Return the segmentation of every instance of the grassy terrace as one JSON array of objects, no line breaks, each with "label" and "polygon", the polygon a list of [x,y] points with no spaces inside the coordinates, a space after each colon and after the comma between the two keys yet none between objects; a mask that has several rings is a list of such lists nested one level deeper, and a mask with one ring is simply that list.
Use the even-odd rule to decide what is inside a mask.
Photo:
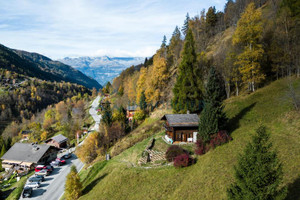
[{"label": "grassy terrace", "polygon": [[[226,199],[226,190],[234,179],[233,175],[234,173],[233,166],[236,164],[238,155],[244,148],[254,133],[259,124],[265,124],[271,134],[271,139],[275,148],[278,152],[279,157],[283,164],[284,174],[284,185],[288,186],[289,192],[288,199],[300,199],[300,114],[291,110],[291,105],[288,91],[287,80],[279,80],[264,88],[260,89],[256,93],[231,98],[225,102],[225,109],[230,121],[230,130],[233,141],[217,148],[198,158],[196,164],[187,168],[177,169],[171,166],[167,166],[147,169],[139,167],[134,167],[143,150],[147,145],[155,131],[157,137],[162,129],[152,127],[158,126],[158,118],[144,122],[147,123],[139,127],[129,136],[120,141],[112,151],[116,150],[122,146],[126,147],[137,138],[142,141],[119,154],[109,161],[101,161],[97,162],[90,168],[81,172],[81,178],[84,186],[82,199],[199,199]],[[300,90],[300,81],[295,79],[294,85],[298,92]]]}]

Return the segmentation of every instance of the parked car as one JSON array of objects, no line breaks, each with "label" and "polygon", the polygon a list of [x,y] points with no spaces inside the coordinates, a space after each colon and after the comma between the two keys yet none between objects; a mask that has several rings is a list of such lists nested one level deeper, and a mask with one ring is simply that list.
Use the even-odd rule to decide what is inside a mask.
[{"label": "parked car", "polygon": [[40,182],[30,182],[26,184],[25,187],[35,188],[39,188],[40,186]]},{"label": "parked car", "polygon": [[62,164],[65,164],[66,162],[64,159],[60,158],[56,158],[56,161],[58,161]]},{"label": "parked car", "polygon": [[[42,182],[42,179],[34,176],[32,178],[31,176],[28,180],[28,182]],[[40,170],[40,172],[41,172],[41,171]]]},{"label": "parked car", "polygon": [[28,198],[31,197],[32,193],[32,188],[30,187],[25,187],[22,193],[22,197],[24,198]]},{"label": "parked car", "polygon": [[53,170],[53,166],[49,165],[45,166],[44,169],[48,171],[50,174]]},{"label": "parked car", "polygon": [[36,165],[35,172],[38,172],[44,169],[45,166],[43,165],[38,165],[37,167]]},{"label": "parked car", "polygon": [[62,164],[60,162],[55,160],[56,161],[53,161],[49,164],[53,167],[54,166],[60,166]]},{"label": "parked car", "polygon": [[73,155],[71,153],[66,153],[63,157],[63,158],[67,159],[71,157]]},{"label": "parked car", "polygon": [[44,176],[43,175],[35,174],[35,177],[41,179],[42,183],[44,180]]},{"label": "parked car", "polygon": [[49,173],[46,169],[44,169],[40,171],[35,173],[37,175],[42,175],[46,176],[49,175],[50,171]]}]

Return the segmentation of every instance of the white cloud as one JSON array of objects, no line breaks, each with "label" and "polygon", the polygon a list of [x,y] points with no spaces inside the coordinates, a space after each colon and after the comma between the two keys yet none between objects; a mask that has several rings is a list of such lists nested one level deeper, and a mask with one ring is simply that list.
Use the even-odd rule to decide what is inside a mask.
[{"label": "white cloud", "polygon": [[99,55],[124,56],[151,56],[161,44],[163,35],[170,36],[176,25],[181,26],[185,18],[186,13],[189,12],[191,17],[197,14],[204,8],[208,8],[210,4],[215,5],[217,9],[223,9],[226,0],[216,0],[212,1],[196,0],[187,1],[183,0],[170,1],[166,0],[149,0],[145,1],[135,0],[116,0],[112,1],[106,0],[45,0],[41,1],[27,0],[10,0],[0,2],[0,42],[9,47],[42,53],[53,58],[59,58],[71,55]]}]

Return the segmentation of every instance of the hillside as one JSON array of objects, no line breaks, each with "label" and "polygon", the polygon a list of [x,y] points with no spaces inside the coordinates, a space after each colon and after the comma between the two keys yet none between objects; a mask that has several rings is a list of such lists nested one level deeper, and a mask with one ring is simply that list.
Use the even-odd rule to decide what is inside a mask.
[{"label": "hillside", "polygon": [[15,50],[6,47],[0,44],[0,64],[1,68],[16,72],[17,73],[36,78],[49,81],[58,81],[58,82],[62,81],[74,83],[82,85],[91,89],[94,87],[98,89],[102,87],[98,82],[91,78],[85,75],[79,71],[69,66],[57,61],[53,61],[46,57],[36,53],[30,53],[25,51]]},{"label": "hillside", "polygon": [[[44,109],[48,106],[78,95],[80,97],[88,98],[91,92],[89,89],[81,85],[63,82],[53,82],[41,80],[36,78],[32,78],[15,72],[4,69],[0,69],[0,106],[1,104],[0,113],[0,136],[7,125],[11,123],[12,121],[17,122],[21,122],[22,120],[29,119],[40,111]],[[14,136],[9,129],[8,131],[7,130],[8,135]]]},{"label": "hillside", "polygon": [[67,57],[59,60],[61,62],[71,66],[75,68],[88,76],[92,77],[93,78],[98,81],[101,85],[105,85],[108,81],[111,81],[116,77],[125,69],[133,65],[135,65],[143,63],[145,58],[139,57],[114,57],[103,56],[99,57],[85,57],[71,58]]},{"label": "hillside", "polygon": [[[226,114],[229,117],[230,131],[233,141],[219,147],[202,156],[198,156],[196,164],[187,168],[177,169],[172,166],[167,166],[156,168],[148,168],[134,167],[143,150],[147,145],[151,137],[146,139],[130,148],[125,151],[108,162],[104,161],[96,162],[93,167],[81,172],[81,177],[84,186],[83,195],[80,199],[226,199],[226,190],[233,181],[233,167],[237,161],[238,154],[242,152],[246,144],[254,133],[256,128],[261,124],[265,124],[270,134],[274,147],[278,152],[279,158],[283,164],[284,176],[284,185],[288,186],[288,199],[299,199],[300,175],[300,116],[299,112],[292,111],[291,101],[288,86],[288,79],[282,79],[271,84],[249,95],[243,95],[226,100],[225,105]],[[130,142],[131,138],[142,137],[145,131],[141,128],[139,132],[135,132],[134,136],[130,134],[116,146],[121,146],[123,142]],[[293,84],[296,91],[300,92],[300,79],[294,79]],[[159,138],[163,134],[158,129],[155,137]],[[156,116],[152,119],[152,123],[158,120],[160,116]]]}]

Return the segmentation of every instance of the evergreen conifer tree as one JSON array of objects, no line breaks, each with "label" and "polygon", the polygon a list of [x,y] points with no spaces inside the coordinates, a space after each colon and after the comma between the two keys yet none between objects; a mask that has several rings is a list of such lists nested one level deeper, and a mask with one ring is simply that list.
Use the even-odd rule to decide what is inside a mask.
[{"label": "evergreen conifer tree", "polygon": [[186,18],[184,22],[184,24],[182,28],[182,32],[184,36],[186,36],[188,32],[189,28],[189,22],[190,20],[189,13],[187,13]]},{"label": "evergreen conifer tree", "polygon": [[207,84],[205,88],[204,103],[204,108],[200,116],[199,127],[199,134],[203,141],[208,141],[211,134],[215,134],[221,129],[225,127],[226,123],[226,117],[223,111],[222,101],[226,98],[226,93],[222,77],[216,71],[214,67],[211,67],[209,75]]},{"label": "evergreen conifer tree", "polygon": [[141,110],[145,111],[147,107],[146,98],[145,93],[146,92],[142,91],[139,104]]},{"label": "evergreen conifer tree", "polygon": [[112,113],[111,109],[110,104],[109,102],[106,102],[103,107],[102,116],[102,120],[101,120],[105,126],[111,126],[112,122]]},{"label": "evergreen conifer tree", "polygon": [[206,14],[206,23],[208,26],[209,27],[214,27],[216,25],[217,21],[217,16],[215,7],[213,6],[214,7],[209,7],[209,8]]},{"label": "evergreen conifer tree", "polygon": [[246,147],[243,154],[239,158],[238,164],[235,168],[235,172],[236,182],[233,184],[231,186],[227,192],[228,199],[233,200],[247,199],[248,200],[263,200],[280,199],[284,199],[286,195],[286,188],[280,189],[283,174],[282,170],[282,166],[277,157],[276,152],[271,151],[272,145],[269,141],[270,136],[266,132],[266,128],[262,126],[257,129],[257,134],[253,136],[252,141]]},{"label": "evergreen conifer tree", "polygon": [[173,89],[174,97],[172,101],[172,105],[174,112],[179,113],[184,113],[188,110],[192,112],[199,110],[199,104],[200,106],[202,96],[201,87],[198,80],[197,71],[197,65],[195,49],[195,44],[192,31],[189,30],[186,37],[182,54],[182,60],[179,66],[177,79]]},{"label": "evergreen conifer tree", "polygon": [[161,46],[161,48],[166,48],[167,46],[166,41],[167,43],[167,39],[165,35],[164,34],[163,40]]},{"label": "evergreen conifer tree", "polygon": [[82,186],[80,180],[80,178],[78,174],[75,166],[73,165],[70,172],[67,176],[66,182],[65,185],[65,196],[66,200],[74,200],[79,199],[80,195],[81,197],[81,192]]}]

